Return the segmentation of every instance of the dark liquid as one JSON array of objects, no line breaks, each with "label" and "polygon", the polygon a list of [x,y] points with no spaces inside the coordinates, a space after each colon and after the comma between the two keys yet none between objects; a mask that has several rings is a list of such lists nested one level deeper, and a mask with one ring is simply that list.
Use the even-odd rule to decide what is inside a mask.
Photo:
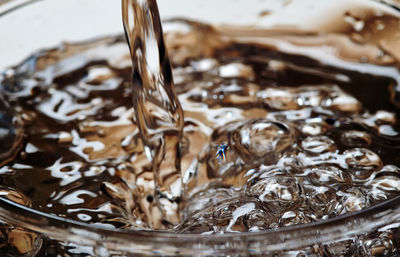
[{"label": "dark liquid", "polygon": [[[277,47],[253,42],[241,36],[233,37],[226,31],[222,34],[203,24],[183,22],[192,29],[188,34],[167,34],[167,44],[171,58],[177,94],[185,114],[181,146],[181,168],[187,202],[180,213],[181,222],[169,230],[180,233],[219,233],[264,230],[325,219],[370,206],[399,194],[400,186],[400,157],[397,153],[400,144],[398,115],[399,111],[394,88],[399,74],[393,63],[383,68],[373,64],[375,59],[366,64],[337,59],[329,64],[301,53],[301,46],[298,54],[281,51]],[[23,119],[24,141],[18,155],[1,168],[0,183],[9,192],[26,196],[32,207],[45,212],[98,225],[132,229],[152,229],[154,204],[158,198],[154,194],[154,164],[147,159],[137,124],[132,121],[134,116],[141,117],[132,111],[132,98],[130,57],[124,38],[118,37],[79,44],[67,44],[55,49],[35,54],[13,70],[13,74],[3,77],[1,83],[3,92],[14,111]],[[366,256],[373,250],[380,250],[390,256],[397,255],[394,234],[390,230],[370,235],[360,247]],[[58,252],[76,253],[74,246],[45,241],[41,251],[51,254]],[[354,246],[346,245],[321,249],[321,256],[351,255]],[[178,130],[163,129],[162,136],[180,137]],[[292,38],[293,42],[320,36],[297,35]],[[5,249],[12,252],[22,251],[9,243]],[[205,35],[206,39],[202,45],[192,44]],[[286,40],[284,34],[277,34],[274,39]],[[155,132],[157,140],[164,140]]]}]

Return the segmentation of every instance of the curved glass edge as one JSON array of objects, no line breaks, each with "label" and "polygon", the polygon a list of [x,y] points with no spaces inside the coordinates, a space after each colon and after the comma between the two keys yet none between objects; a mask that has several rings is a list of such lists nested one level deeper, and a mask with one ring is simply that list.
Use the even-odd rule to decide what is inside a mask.
[{"label": "curved glass edge", "polygon": [[39,1],[44,1],[42,0],[0,0],[0,17],[8,14],[9,13],[14,12],[19,9],[28,5]]},{"label": "curved glass edge", "polygon": [[397,0],[372,0],[374,1],[385,5],[394,9],[398,11],[400,11],[400,2]]},{"label": "curved glass edge", "polygon": [[28,208],[4,198],[0,198],[0,219],[4,222],[39,233],[51,239],[93,247],[103,247],[109,250],[116,250],[128,253],[139,253],[149,255],[169,254],[198,255],[205,256],[211,254],[223,254],[230,251],[241,252],[246,252],[254,254],[275,252],[283,249],[287,251],[301,249],[311,245],[340,241],[353,238],[358,235],[367,233],[381,229],[391,229],[400,227],[400,195],[377,205],[355,212],[343,215],[327,220],[301,225],[296,225],[275,230],[262,231],[258,232],[233,233],[209,235],[193,234],[178,234],[156,231],[128,230],[112,229],[70,220]]}]

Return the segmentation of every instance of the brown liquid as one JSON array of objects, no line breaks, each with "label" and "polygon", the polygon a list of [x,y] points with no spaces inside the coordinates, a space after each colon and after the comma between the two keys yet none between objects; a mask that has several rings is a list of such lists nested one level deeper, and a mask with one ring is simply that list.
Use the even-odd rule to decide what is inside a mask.
[{"label": "brown liquid", "polygon": [[[392,63],[383,67],[374,64],[377,59],[365,64],[338,58],[327,64],[326,58],[308,57],[305,45],[314,42],[335,44],[339,39],[313,35],[276,33],[249,39],[236,30],[217,31],[203,24],[176,20],[190,27],[190,33],[170,33],[165,36],[171,58],[177,93],[185,114],[181,147],[181,168],[187,202],[180,213],[182,221],[170,230],[179,233],[218,233],[265,230],[324,219],[370,206],[399,194],[400,177],[398,104],[394,88],[399,75],[395,59],[388,56]],[[28,200],[19,202],[45,212],[98,225],[132,229],[153,229],[155,208],[163,208],[154,192],[154,171],[164,172],[163,162],[167,160],[166,171],[176,174],[179,170],[175,156],[181,115],[177,107],[175,116],[163,115],[164,101],[156,101],[162,108],[143,117],[131,110],[131,58],[122,36],[78,44],[66,44],[61,47],[35,54],[3,76],[1,84],[6,100],[23,121],[24,141],[16,157],[11,161],[4,157],[6,164],[1,167],[0,182],[10,199],[24,199],[23,194]],[[393,229],[381,232],[374,232],[353,244],[326,244],[320,252],[320,256],[358,255],[367,256],[380,251],[387,256],[396,256],[398,239]],[[143,145],[160,149],[171,134],[173,158],[160,158],[156,163],[148,161]],[[86,251],[80,247],[44,240],[41,252],[53,256],[64,252],[70,254]],[[279,44],[268,39],[291,43],[298,53],[281,50]],[[22,253],[13,240],[3,248],[3,252]],[[150,118],[156,120],[142,125],[132,121],[135,115],[137,120]],[[155,178],[162,192],[162,184],[171,180]],[[148,142],[143,134],[152,124]],[[170,93],[166,93],[170,103],[177,100]],[[152,103],[151,94],[140,98]],[[146,92],[140,90],[134,94],[134,99]],[[158,120],[166,121],[159,131]],[[168,79],[166,85],[172,90],[172,80]],[[205,37],[204,45],[194,44]],[[6,227],[7,237],[13,229]],[[37,237],[30,235],[31,240],[36,243]],[[149,155],[154,159],[160,152]],[[133,105],[140,105],[136,98]]]}]

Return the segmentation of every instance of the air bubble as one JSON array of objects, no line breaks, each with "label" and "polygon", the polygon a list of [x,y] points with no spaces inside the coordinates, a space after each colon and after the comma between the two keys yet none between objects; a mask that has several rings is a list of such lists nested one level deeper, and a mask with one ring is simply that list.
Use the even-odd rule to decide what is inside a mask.
[{"label": "air bubble", "polygon": [[380,176],[378,177],[373,179],[370,185],[374,188],[373,190],[377,190],[376,189],[381,190],[388,193],[391,192],[395,193],[400,191],[400,177],[394,176],[389,176],[391,175],[387,176]]},{"label": "air bubble", "polygon": [[265,164],[271,164],[276,162],[282,155],[286,151],[291,147],[294,141],[294,133],[290,127],[284,123],[271,121],[266,119],[258,119],[254,120],[250,120],[231,134],[230,142],[232,147],[236,152],[247,164],[251,164],[253,165],[262,163]]},{"label": "air bubble", "polygon": [[342,197],[342,203],[344,207],[347,212],[351,212],[360,210],[368,206],[366,197],[359,188],[352,187],[345,192],[341,192],[341,191],[336,194],[341,197]]},{"label": "air bubble", "polygon": [[340,169],[334,166],[319,166],[321,167],[312,168],[309,173],[311,181],[316,184],[324,184],[331,185],[345,183],[349,183],[351,182],[351,178],[347,175],[347,173]]},{"label": "air bubble", "polygon": [[260,207],[258,203],[250,199],[236,197],[228,199],[216,203],[205,209],[200,210],[187,218],[187,219],[175,228],[176,231],[180,233],[212,233],[235,232],[244,232],[270,228],[270,227],[274,220],[273,216]]},{"label": "air bubble", "polygon": [[247,195],[251,196],[256,198],[265,204],[267,208],[273,212],[279,211],[282,207],[286,207],[294,205],[300,200],[301,196],[301,191],[300,186],[294,178],[282,176],[276,176],[272,177],[264,176],[266,177],[261,176],[248,182],[246,192]]},{"label": "air bubble", "polygon": [[353,113],[358,112],[361,108],[361,104],[357,99],[350,95],[340,92],[341,93],[334,94],[323,104],[327,107],[329,107],[334,110],[345,112],[349,112]]},{"label": "air bubble", "polygon": [[313,220],[317,220],[321,219],[325,217],[331,217],[337,215],[341,213],[342,208],[336,195],[336,191],[333,186],[328,183],[324,184],[313,184],[304,182],[303,186],[304,190],[304,194],[307,198],[307,200],[304,204],[303,208],[305,213]]},{"label": "air bubble", "polygon": [[222,187],[222,185],[217,186],[213,185],[208,187],[193,195],[190,199],[191,199],[187,204],[182,214],[184,218],[188,218],[193,214],[214,205],[219,202],[227,200],[235,196],[238,196],[238,192],[232,188]]},{"label": "air bubble", "polygon": [[290,91],[286,89],[282,88],[269,88],[264,90],[257,93],[258,97],[263,100],[263,102],[271,108],[279,110],[288,110],[299,109],[299,106],[297,100],[297,95]]},{"label": "air bubble", "polygon": [[366,240],[363,243],[363,247],[366,254],[366,255],[371,256],[379,256],[383,257],[390,256],[395,256],[398,251],[396,246],[396,242],[393,239],[394,234],[389,231],[385,231],[378,234],[375,238]]},{"label": "air bubble", "polygon": [[341,133],[340,141],[345,145],[351,147],[355,147],[366,146],[370,145],[372,141],[371,137],[367,132],[354,130],[348,130],[350,131],[345,131],[342,135]]},{"label": "air bubble", "polygon": [[327,130],[327,126],[323,126],[325,125],[319,121],[318,123],[316,122],[308,122],[302,125],[301,128],[301,132],[306,135],[311,136],[317,136],[322,134]]},{"label": "air bubble", "polygon": [[371,175],[372,171],[380,169],[383,165],[381,160],[379,156],[371,150],[364,148],[355,148],[347,150],[343,153],[346,162],[350,169],[350,171],[356,179],[367,179]]},{"label": "air bubble", "polygon": [[280,219],[279,224],[280,222],[280,226],[289,226],[299,224],[303,224],[311,222],[311,220],[306,216],[305,216],[304,212],[300,211],[288,211],[284,213],[283,214]]},{"label": "air bubble", "polygon": [[303,149],[307,152],[311,154],[321,154],[327,152],[334,152],[336,151],[336,147],[335,142],[331,139],[325,136],[319,136],[317,137],[308,137],[301,141],[301,145]]}]

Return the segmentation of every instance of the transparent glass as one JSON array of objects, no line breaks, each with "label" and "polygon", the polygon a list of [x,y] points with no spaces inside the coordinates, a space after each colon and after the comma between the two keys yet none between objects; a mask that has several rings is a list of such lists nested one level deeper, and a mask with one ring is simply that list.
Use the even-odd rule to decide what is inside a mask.
[{"label": "transparent glass", "polygon": [[[322,256],[324,245],[358,245],[366,234],[390,228],[395,234],[400,232],[400,196],[375,206],[331,219],[303,225],[297,225],[270,231],[220,234],[216,235],[176,234],[165,232],[108,229],[40,212],[0,197],[0,218],[5,223],[21,227],[39,234],[48,239],[75,244],[95,256]],[[76,42],[106,35],[114,35],[123,33],[120,1],[112,0],[63,0],[19,1],[0,1],[0,28],[2,40],[0,40],[0,69],[18,63],[35,50],[51,47],[62,41]],[[376,8],[392,14],[400,19],[399,7],[397,1],[320,1],[314,0],[292,1],[278,1],[274,0],[262,1],[230,1],[226,0],[214,1],[193,1],[159,0],[159,7],[162,18],[186,17],[212,24],[218,24],[248,26],[258,26],[264,28],[292,28],[321,33],[340,33],[328,25],[336,21],[338,26],[346,9]],[[392,49],[394,54],[398,53],[398,49]],[[374,45],[378,42],[366,42]]]}]

